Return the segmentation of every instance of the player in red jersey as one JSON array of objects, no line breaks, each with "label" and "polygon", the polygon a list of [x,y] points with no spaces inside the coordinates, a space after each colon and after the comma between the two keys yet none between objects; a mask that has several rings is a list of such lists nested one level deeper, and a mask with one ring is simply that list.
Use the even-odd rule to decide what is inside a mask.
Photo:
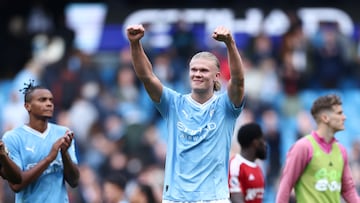
[{"label": "player in red jersey", "polygon": [[254,123],[249,123],[242,126],[239,130],[237,135],[237,139],[241,147],[241,153],[234,155],[230,160],[229,173],[229,182],[230,198],[232,203],[260,203],[263,201],[263,197],[265,188],[265,184],[264,177],[262,170],[259,165],[255,162],[257,158],[258,159],[264,160],[267,154],[266,143],[261,128],[258,124]]}]

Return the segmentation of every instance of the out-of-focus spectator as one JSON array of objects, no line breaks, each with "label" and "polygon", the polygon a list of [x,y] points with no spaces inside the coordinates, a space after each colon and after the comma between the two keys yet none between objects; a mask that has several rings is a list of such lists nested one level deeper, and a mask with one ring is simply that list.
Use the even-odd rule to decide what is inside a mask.
[{"label": "out-of-focus spectator", "polygon": [[0,54],[1,63],[4,71],[2,77],[7,78],[11,78],[12,77],[23,68],[24,64],[32,57],[31,51],[32,47],[31,46],[31,36],[26,31],[25,22],[26,18],[21,15],[13,15],[8,20],[6,29],[0,37],[0,42],[4,51],[1,51]]},{"label": "out-of-focus spectator", "polygon": [[278,69],[276,61],[272,58],[263,58],[259,63],[259,68],[262,72],[263,78],[261,82],[262,85],[260,93],[260,101],[262,101],[263,105],[272,105],[276,107],[277,99],[278,99],[281,92],[281,87],[279,77],[277,73],[277,69]]},{"label": "out-of-focus spectator", "polygon": [[297,20],[291,24],[289,30],[282,36],[279,49],[280,55],[280,70],[279,72],[282,79],[285,94],[290,96],[296,94],[301,90],[305,88],[309,87],[309,80],[313,72],[316,67],[313,67],[311,56],[312,52],[312,47],[310,42],[306,35],[304,34],[301,20]]},{"label": "out-of-focus spectator", "polygon": [[297,135],[297,139],[299,139],[305,135],[311,133],[311,130],[314,129],[315,123],[311,116],[311,114],[303,109],[299,111],[296,117]]},{"label": "out-of-focus spectator", "polygon": [[133,171],[130,171],[129,166],[129,157],[123,152],[121,150],[117,149],[118,150],[114,150],[109,154],[107,155],[106,159],[102,165],[99,168],[98,174],[101,176],[106,176],[107,174],[116,173],[122,174],[128,180],[133,179],[134,175]]},{"label": "out-of-focus spectator", "polygon": [[[175,77],[179,77],[184,78],[186,73],[177,68],[173,66],[172,60],[174,60],[170,54],[162,53],[164,52],[154,55],[153,60],[154,61],[153,68],[154,73],[158,76],[161,81],[169,87],[175,88],[182,92],[186,91],[188,87],[187,83],[184,84],[184,80],[180,80],[178,83],[175,81]],[[155,120],[159,120],[160,115],[153,104],[144,87],[140,86],[139,102],[145,112],[141,113],[144,118],[144,122],[149,123]],[[162,137],[166,137],[165,132],[161,131]],[[188,78],[188,75],[185,76]],[[162,122],[162,120],[159,121]]]},{"label": "out-of-focus spectator", "polygon": [[4,105],[3,110],[1,116],[3,121],[1,127],[2,131],[6,131],[22,125],[28,121],[28,114],[26,110],[24,108],[24,103],[19,97],[17,92],[11,91],[10,94],[9,99]]},{"label": "out-of-focus spectator", "polygon": [[[78,144],[79,148],[80,163],[86,164],[94,170],[98,174],[102,175],[107,173],[101,174],[102,167],[106,162],[109,157],[116,151],[118,147],[117,142],[109,139],[106,135],[107,131],[98,122],[91,126],[89,133],[84,141]],[[110,117],[105,119],[111,119]]]},{"label": "out-of-focus spectator", "polygon": [[125,177],[120,174],[112,173],[113,174],[108,174],[104,179],[103,183],[102,184],[104,200],[104,203],[128,203],[128,202],[125,191],[127,181]]},{"label": "out-of-focus spectator", "polygon": [[71,53],[71,52],[74,48],[74,40],[76,35],[75,31],[66,25],[66,21],[65,12],[66,11],[62,10],[58,12],[60,14],[54,16],[54,31],[51,33],[56,36],[60,36],[64,41],[65,45],[65,55]]},{"label": "out-of-focus spectator", "polygon": [[171,47],[175,53],[174,54],[186,63],[188,59],[196,50],[197,49],[196,45],[196,41],[194,33],[192,31],[192,24],[187,23],[184,19],[179,19],[175,24],[175,26],[173,26],[172,37],[172,43]]},{"label": "out-of-focus spectator", "polygon": [[75,50],[70,53],[72,54],[67,55],[61,60],[57,63],[51,65],[44,73],[42,78],[42,82],[52,90],[57,98],[54,103],[66,109],[69,109],[74,101],[81,95],[82,78],[80,74],[80,71],[83,65],[80,57],[79,56],[78,50]]},{"label": "out-of-focus spectator", "polygon": [[281,140],[281,132],[279,129],[280,124],[279,123],[279,116],[277,111],[271,108],[267,108],[262,112],[261,119],[262,123],[262,127],[266,141],[268,145],[268,162],[265,167],[265,180],[267,187],[273,189],[277,184],[280,172],[281,166],[280,158]]},{"label": "out-of-focus spectator", "polygon": [[92,168],[85,164],[79,166],[79,171],[80,169],[81,173],[79,184],[79,195],[82,200],[83,203],[102,203],[102,194],[101,181],[96,173]]},{"label": "out-of-focus spectator", "polygon": [[129,199],[129,203],[157,203],[154,196],[152,187],[150,185],[139,182],[137,183],[135,183],[134,187],[131,192]]},{"label": "out-of-focus spectator", "polygon": [[50,33],[54,28],[54,23],[49,12],[47,7],[40,2],[36,2],[31,6],[30,10],[27,23],[27,29],[30,34],[46,33]]},{"label": "out-of-focus spectator", "polygon": [[164,170],[162,166],[154,165],[152,166],[150,166],[141,171],[141,172],[138,176],[138,181],[148,185],[152,187],[153,193],[155,197],[155,199],[157,203],[162,202],[162,197],[163,187],[164,185],[162,180],[163,180],[165,173],[164,175]]},{"label": "out-of-focus spectator", "polygon": [[320,29],[318,33],[314,38],[314,45],[315,49],[313,54],[314,70],[312,81],[316,88],[332,89],[341,87],[341,84],[344,78],[347,74],[348,66],[347,56],[346,45],[345,41],[341,40],[341,34],[338,29],[337,25],[329,24],[325,23],[320,25]]},{"label": "out-of-focus spectator", "polygon": [[73,131],[76,132],[78,141],[81,143],[87,142],[87,138],[90,129],[93,124],[99,119],[98,115],[99,115],[98,111],[94,104],[90,100],[98,95],[98,83],[93,82],[89,82],[81,86],[81,90],[80,95],[77,95],[77,97],[71,104],[69,108],[69,117]]},{"label": "out-of-focus spectator", "polygon": [[170,87],[174,87],[174,79],[175,75],[176,75],[172,66],[171,61],[172,59],[170,55],[165,53],[161,53],[157,55],[156,55],[153,60],[154,62],[153,66],[153,70],[154,72],[157,76],[164,84],[165,85]]},{"label": "out-of-focus spectator", "polygon": [[243,60],[244,65],[245,69],[245,78],[246,76],[245,85],[246,89],[245,90],[247,104],[246,106],[257,114],[260,108],[261,104],[260,96],[261,94],[262,82],[264,78],[262,71],[259,68],[255,67],[251,60],[247,59],[249,58],[244,57]]},{"label": "out-of-focus spectator", "polygon": [[276,61],[277,61],[275,51],[272,40],[271,40],[270,36],[269,36],[264,33],[259,34],[253,38],[252,43],[250,43],[249,51],[247,52],[250,59],[253,63],[254,63],[255,67],[259,67],[261,62],[266,59],[272,58]]},{"label": "out-of-focus spectator", "polygon": [[283,105],[281,109],[282,113],[286,116],[294,117],[301,108],[299,96],[298,97],[299,92],[306,88],[310,86],[310,79],[313,69],[311,58],[311,45],[308,40],[303,31],[302,22],[292,13],[288,14],[292,18],[291,24],[289,29],[281,38],[279,50],[280,54],[279,69],[278,74],[282,85],[282,89],[284,96],[283,101]]},{"label": "out-of-focus spectator", "polygon": [[[193,25],[188,23],[184,20],[183,19],[179,19],[174,25],[171,33],[172,38],[172,42],[170,50],[172,51],[172,53],[173,57],[177,64],[176,67],[183,71],[186,70],[184,67],[187,67],[187,61],[190,57],[197,49],[197,42],[194,34],[192,30]],[[178,79],[182,79],[178,77],[182,75],[177,75]]]},{"label": "out-of-focus spectator", "polygon": [[230,152],[230,156],[232,156],[237,153],[240,153],[240,149],[241,149],[240,145],[237,140],[237,135],[236,133],[242,125],[252,122],[255,122],[256,120],[255,116],[253,111],[247,108],[244,108],[242,113],[241,114],[238,118],[236,122],[234,130],[234,134],[232,138],[232,143]]},{"label": "out-of-focus spectator", "polygon": [[143,114],[139,105],[139,88],[137,84],[137,80],[133,69],[131,64],[122,64],[119,68],[116,74],[116,80],[115,84],[112,89],[111,92],[114,96],[117,102],[116,112],[124,118],[124,120],[128,125],[142,123],[146,115]]},{"label": "out-of-focus spectator", "polygon": [[245,91],[247,98],[247,106],[253,111],[258,115],[263,107],[269,105],[276,105],[277,101],[278,101],[279,97],[278,97],[281,92],[281,88],[279,78],[276,73],[277,69],[277,65],[273,58],[265,58],[258,62],[259,66],[255,68],[253,62],[246,58],[242,61],[245,61],[245,74],[246,78],[245,83],[246,88]]},{"label": "out-of-focus spectator", "polygon": [[281,81],[283,85],[283,90],[286,95],[291,96],[295,95],[300,91],[301,87],[301,73],[298,71],[296,69],[293,62],[293,57],[291,52],[287,52],[283,54],[282,63],[280,67],[279,76],[280,74]]},{"label": "out-of-focus spectator", "polygon": [[[147,156],[150,156],[149,160],[153,160],[154,161],[152,164],[156,163],[160,166],[164,166],[165,165],[166,151],[166,142],[160,136],[160,134],[158,128],[154,125],[151,124],[145,127],[143,138],[144,142],[144,145],[151,149],[148,150],[151,150],[149,155]],[[152,163],[147,162],[146,166],[151,164]]]},{"label": "out-of-focus spectator", "polygon": [[301,73],[298,72],[295,68],[292,61],[292,56],[290,52],[286,52],[288,53],[284,53],[283,58],[282,64],[280,68],[280,72],[279,75],[281,82],[284,95],[283,105],[281,108],[282,113],[287,116],[293,116],[297,114],[301,107],[300,100],[298,93],[302,90],[300,89],[301,79]]}]

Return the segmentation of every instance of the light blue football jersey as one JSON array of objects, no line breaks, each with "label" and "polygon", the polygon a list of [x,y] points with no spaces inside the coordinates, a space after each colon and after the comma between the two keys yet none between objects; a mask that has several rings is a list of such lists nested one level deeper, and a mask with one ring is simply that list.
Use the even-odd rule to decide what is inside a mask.
[{"label": "light blue football jersey", "polygon": [[160,103],[154,103],[156,107],[166,122],[168,127],[166,160],[164,185],[163,192],[163,199],[174,201],[189,201],[216,200],[229,198],[228,181],[228,164],[231,141],[236,120],[242,110],[243,106],[236,108],[229,99],[227,92],[215,95],[208,101],[204,104],[200,104],[193,100],[189,94],[182,95],[164,86]]},{"label": "light blue football jersey", "polygon": [[[28,170],[36,165],[36,164],[47,156],[51,150],[53,144],[66,133],[67,128],[56,124],[48,123],[47,129],[43,134],[33,129],[26,125],[21,126],[5,133],[3,137],[3,140],[9,151],[10,158],[24,171]],[[61,153],[59,152],[56,158],[36,181],[32,183],[16,194],[16,203],[33,203],[37,202],[42,203],[48,202],[55,203],[65,203],[69,202],[64,179],[63,172],[64,167],[62,161]],[[78,163],[75,152],[74,139],[68,151],[71,158],[74,163]]]}]

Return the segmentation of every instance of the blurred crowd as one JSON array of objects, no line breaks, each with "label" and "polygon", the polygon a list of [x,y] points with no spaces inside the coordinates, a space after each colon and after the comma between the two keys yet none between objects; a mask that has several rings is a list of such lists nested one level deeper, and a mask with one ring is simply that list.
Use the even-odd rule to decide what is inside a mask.
[{"label": "blurred crowd", "polygon": [[[27,114],[23,106],[23,95],[19,91],[30,79],[50,89],[54,96],[55,112],[52,121],[67,126],[75,132],[77,152],[81,174],[79,188],[69,190],[71,203],[111,203],[121,201],[133,203],[161,203],[163,172],[166,149],[166,125],[157,112],[143,88],[135,76],[128,47],[117,51],[88,54],[74,47],[75,32],[66,26],[64,16],[60,15],[54,20],[41,5],[37,5],[25,16],[11,16],[6,23],[6,31],[1,37],[1,42],[4,46],[1,53],[2,69],[6,72],[0,79],[0,129],[1,133],[27,122]],[[313,99],[324,92],[335,91],[342,97],[347,118],[346,129],[337,136],[348,149],[351,164],[358,188],[360,193],[360,130],[357,125],[360,121],[360,79],[360,55],[359,36],[344,36],[339,30],[336,24],[323,22],[314,36],[307,36],[303,33],[301,21],[293,14],[290,28],[284,35],[275,37],[261,33],[248,39],[246,46],[240,48],[245,66],[245,81],[246,105],[238,120],[236,128],[247,122],[256,121],[263,127],[269,148],[270,155],[267,160],[261,163],[265,172],[267,188],[265,194],[267,202],[273,202],[280,172],[287,151],[295,140],[311,132],[314,126],[309,113],[309,108]],[[164,49],[156,49],[148,42],[154,39],[144,37],[144,47],[154,65],[154,72],[166,85],[184,93],[189,91],[188,82],[188,58],[205,47],[200,47],[191,25],[181,21],[173,25],[171,46]],[[210,44],[206,48],[217,55],[221,62],[222,83],[226,84],[229,76],[225,47],[215,44]],[[3,202],[11,202],[13,194],[2,180],[0,194]],[[235,138],[231,154],[240,151]],[[151,25],[145,25],[150,29]]]}]

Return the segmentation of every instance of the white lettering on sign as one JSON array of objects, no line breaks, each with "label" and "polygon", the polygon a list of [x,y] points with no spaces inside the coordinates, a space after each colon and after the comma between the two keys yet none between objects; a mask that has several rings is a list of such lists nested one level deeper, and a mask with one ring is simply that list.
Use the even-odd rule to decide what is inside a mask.
[{"label": "white lettering on sign", "polygon": [[354,24],[352,20],[348,14],[341,10],[336,8],[301,8],[303,9],[299,9],[298,14],[304,23],[303,22],[305,34],[312,35],[318,30],[319,22],[324,21],[329,22],[333,22],[338,24],[340,32],[348,36],[352,35],[354,31]]},{"label": "white lettering on sign", "polygon": [[[130,14],[124,21],[124,28],[132,24],[148,24],[155,25],[156,29],[152,29],[150,32],[162,34],[167,33],[170,29],[170,25],[175,23],[180,20],[190,23],[204,23],[206,31],[211,33],[216,26],[223,25],[230,28],[235,33],[245,33],[253,36],[263,31],[267,34],[276,36],[284,34],[288,29],[290,25],[290,22],[285,12],[279,9],[274,9],[265,17],[262,10],[257,8],[251,8],[246,10],[242,19],[235,19],[233,10],[224,8],[226,9],[146,9],[138,10]],[[325,21],[337,23],[341,32],[346,35],[352,35],[354,31],[354,27],[351,17],[345,12],[336,8],[300,8],[297,13],[299,17],[303,22],[304,28],[304,32],[309,35],[313,34],[319,29],[319,22]]]}]

